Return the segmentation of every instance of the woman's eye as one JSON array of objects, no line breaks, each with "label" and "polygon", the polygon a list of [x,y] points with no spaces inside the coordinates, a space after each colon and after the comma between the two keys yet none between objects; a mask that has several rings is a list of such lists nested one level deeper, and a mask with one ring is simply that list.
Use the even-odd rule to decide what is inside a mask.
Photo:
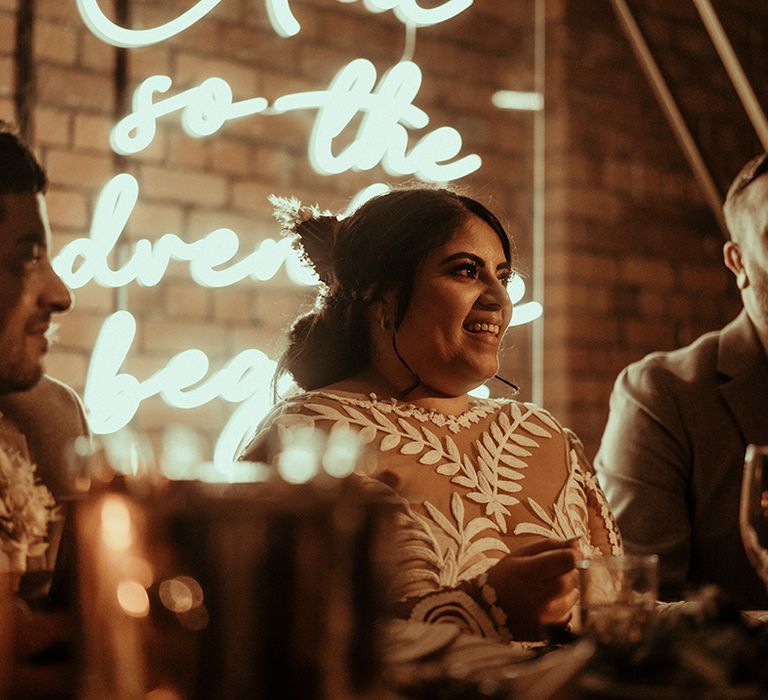
[{"label": "woman's eye", "polygon": [[455,268],[454,271],[456,274],[474,279],[478,277],[478,266],[473,263],[464,263]]},{"label": "woman's eye", "polygon": [[42,245],[38,244],[32,244],[25,248],[21,256],[21,262],[25,269],[33,268],[44,256],[44,249]]},{"label": "woman's eye", "polygon": [[508,286],[514,276],[514,274],[510,272],[501,276],[498,278],[502,285],[506,287]]}]

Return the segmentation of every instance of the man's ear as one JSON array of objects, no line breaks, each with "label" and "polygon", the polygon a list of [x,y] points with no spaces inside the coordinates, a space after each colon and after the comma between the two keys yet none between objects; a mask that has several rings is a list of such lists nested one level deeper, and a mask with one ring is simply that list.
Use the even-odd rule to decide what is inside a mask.
[{"label": "man's ear", "polygon": [[746,272],[743,265],[740,248],[738,244],[729,240],[723,245],[723,256],[725,264],[736,276],[737,286],[741,290],[747,287],[749,283]]}]

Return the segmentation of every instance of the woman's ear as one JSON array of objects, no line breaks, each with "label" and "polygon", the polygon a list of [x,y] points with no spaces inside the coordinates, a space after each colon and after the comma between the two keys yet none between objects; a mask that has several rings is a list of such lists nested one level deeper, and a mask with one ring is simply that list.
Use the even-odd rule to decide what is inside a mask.
[{"label": "woman's ear", "polygon": [[724,244],[723,251],[723,256],[725,264],[736,276],[737,287],[741,290],[745,289],[750,284],[745,270],[743,264],[740,248],[738,244],[732,241],[728,241]]}]

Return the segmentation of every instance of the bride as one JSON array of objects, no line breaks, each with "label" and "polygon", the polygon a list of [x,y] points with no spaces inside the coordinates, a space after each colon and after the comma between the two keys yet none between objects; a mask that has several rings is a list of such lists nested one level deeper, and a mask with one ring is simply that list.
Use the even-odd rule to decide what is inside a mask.
[{"label": "bride", "polygon": [[545,625],[566,625],[579,596],[574,562],[579,555],[622,552],[619,533],[578,439],[542,407],[509,399],[475,399],[467,393],[497,374],[499,350],[513,311],[506,287],[513,274],[509,238],[497,217],[476,200],[446,189],[421,186],[394,190],[370,200],[345,219],[301,205],[296,200],[273,198],[277,217],[323,282],[315,308],[295,321],[277,374],[289,372],[304,392],[281,401],[259,427],[243,458],[268,462],[279,449],[280,428],[306,422],[327,432],[339,425],[354,429],[378,456],[374,477],[396,493],[400,503],[395,591],[401,613],[412,620],[455,622],[466,631],[507,640],[538,640]]}]

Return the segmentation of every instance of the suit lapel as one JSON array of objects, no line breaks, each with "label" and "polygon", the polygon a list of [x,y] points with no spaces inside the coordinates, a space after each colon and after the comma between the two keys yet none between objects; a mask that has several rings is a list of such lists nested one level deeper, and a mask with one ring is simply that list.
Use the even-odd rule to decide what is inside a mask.
[{"label": "suit lapel", "polygon": [[768,365],[761,345],[745,311],[721,331],[718,345],[717,371],[722,375],[724,380],[720,387],[720,391],[739,428],[746,443],[768,444]]}]

